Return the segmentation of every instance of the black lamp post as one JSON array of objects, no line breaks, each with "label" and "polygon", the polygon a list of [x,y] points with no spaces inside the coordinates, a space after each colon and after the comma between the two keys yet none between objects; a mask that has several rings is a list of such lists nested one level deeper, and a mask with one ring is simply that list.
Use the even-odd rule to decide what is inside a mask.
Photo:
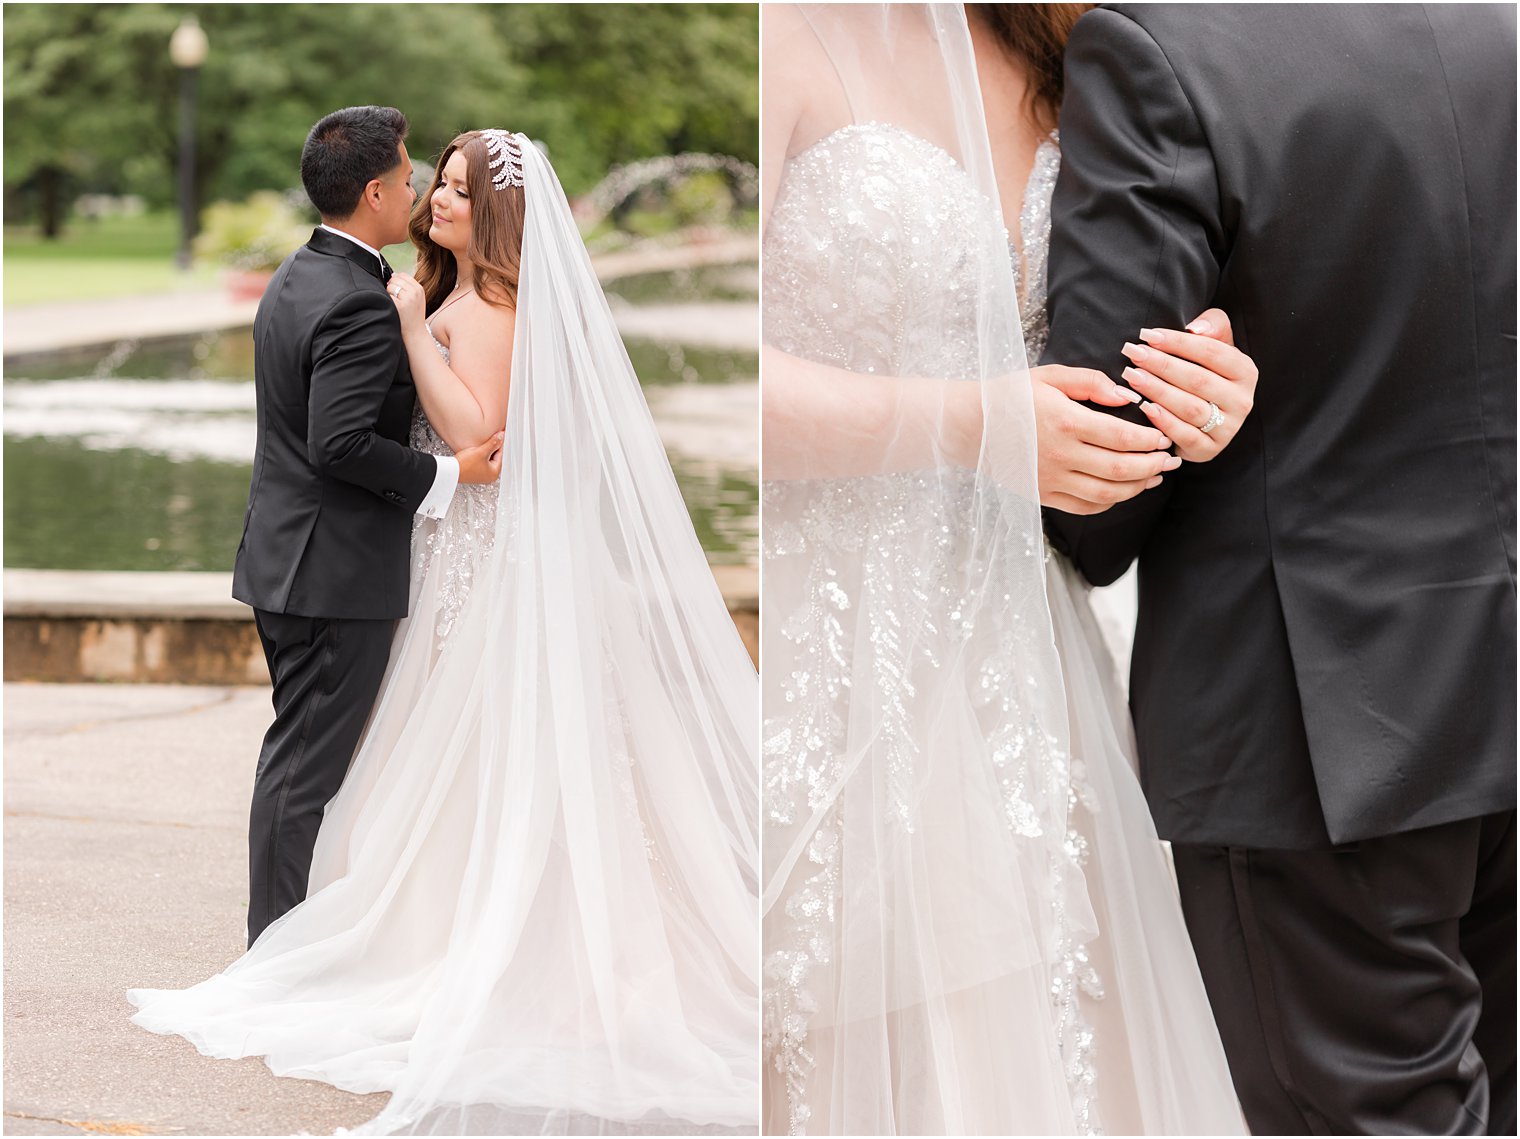
[{"label": "black lamp post", "polygon": [[194,17],[188,17],[174,30],[169,47],[171,60],[181,73],[181,94],[178,175],[181,222],[181,242],[175,261],[181,269],[190,269],[192,257],[191,244],[197,230],[197,215],[195,197],[194,152],[196,109],[196,84],[199,69],[205,61],[208,49],[207,37]]}]

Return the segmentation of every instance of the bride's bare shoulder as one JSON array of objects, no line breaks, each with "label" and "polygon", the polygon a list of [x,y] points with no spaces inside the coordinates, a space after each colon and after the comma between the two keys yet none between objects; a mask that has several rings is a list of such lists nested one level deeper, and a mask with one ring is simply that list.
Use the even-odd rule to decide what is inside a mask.
[{"label": "bride's bare shoulder", "polygon": [[509,342],[515,327],[516,309],[512,305],[485,299],[475,293],[458,303],[458,310],[450,327],[451,345],[456,345],[462,340],[473,342],[493,342],[505,337]]}]

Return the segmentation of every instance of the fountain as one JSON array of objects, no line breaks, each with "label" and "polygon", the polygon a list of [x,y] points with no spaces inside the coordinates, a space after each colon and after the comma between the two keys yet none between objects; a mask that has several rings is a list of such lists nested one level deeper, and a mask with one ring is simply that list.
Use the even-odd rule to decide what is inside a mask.
[{"label": "fountain", "polygon": [[590,191],[576,201],[576,215],[583,225],[591,226],[609,216],[614,217],[643,190],[658,185],[668,186],[697,174],[716,171],[725,176],[736,205],[742,208],[752,208],[758,201],[759,184],[757,167],[727,154],[684,153],[640,160],[615,167]]}]

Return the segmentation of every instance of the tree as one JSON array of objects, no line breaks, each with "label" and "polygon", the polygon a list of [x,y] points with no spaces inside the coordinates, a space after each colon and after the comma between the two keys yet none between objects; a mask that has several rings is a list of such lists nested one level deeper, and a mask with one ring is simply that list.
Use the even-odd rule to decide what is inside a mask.
[{"label": "tree", "polygon": [[387,103],[404,109],[412,124],[409,148],[417,160],[428,160],[458,131],[488,125],[523,130],[548,143],[567,192],[585,191],[614,163],[684,149],[712,150],[754,160],[758,151],[757,14],[754,5],[492,5],[80,4],[7,4],[4,29],[5,169],[6,193],[28,186],[55,233],[69,191],[136,192],[160,207],[174,202],[178,81],[166,52],[172,30],[188,12],[197,15],[211,44],[201,76],[197,169],[200,202],[297,185],[299,149],[309,127],[326,111],[360,103]]},{"label": "tree", "polygon": [[7,10],[4,28],[4,103],[10,129],[5,140],[5,175],[7,186],[28,182],[37,190],[43,233],[55,237],[62,226],[64,189],[72,182],[99,181],[105,151],[125,137],[139,137],[146,122],[141,103],[114,97],[121,84],[120,57],[98,52],[104,9],[91,5],[13,5]]},{"label": "tree", "polygon": [[493,5],[488,11],[510,53],[532,80],[526,101],[505,110],[513,126],[549,143],[561,181],[572,194],[590,188],[612,165],[654,155],[707,150],[758,162],[758,9],[752,5],[694,4],[568,5],[564,4]]}]

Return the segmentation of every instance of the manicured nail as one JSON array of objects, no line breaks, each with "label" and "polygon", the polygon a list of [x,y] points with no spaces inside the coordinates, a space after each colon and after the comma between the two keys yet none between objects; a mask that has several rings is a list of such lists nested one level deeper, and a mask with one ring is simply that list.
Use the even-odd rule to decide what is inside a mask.
[{"label": "manicured nail", "polygon": [[1159,344],[1165,341],[1165,330],[1142,328],[1139,334],[1140,338],[1151,344]]},{"label": "manicured nail", "polygon": [[[1118,395],[1133,404],[1138,404],[1143,398],[1140,393],[1135,391],[1131,388],[1127,388],[1116,385],[1115,390]],[[1133,369],[1126,369],[1127,373]]]},{"label": "manicured nail", "polygon": [[1145,489],[1152,489],[1158,486],[1163,482],[1162,477],[1158,475],[1150,479],[1145,485]]},{"label": "manicured nail", "polygon": [[1155,379],[1150,374],[1132,367],[1126,367],[1121,373],[1122,377],[1132,383],[1144,383]]},{"label": "manicured nail", "polygon": [[1187,331],[1201,335],[1206,335],[1212,331],[1212,323],[1205,319],[1201,318],[1195,320],[1186,326]]},{"label": "manicured nail", "polygon": [[1153,415],[1157,413],[1159,409],[1155,403],[1147,401],[1140,405],[1143,411]]},{"label": "manicured nail", "polygon": [[1122,349],[1123,354],[1137,362],[1142,361],[1149,350],[1144,346],[1132,343],[1126,342]]},{"label": "manicured nail", "polygon": [[1168,471],[1177,469],[1181,466],[1182,462],[1180,457],[1173,455],[1164,460],[1162,469]]}]

